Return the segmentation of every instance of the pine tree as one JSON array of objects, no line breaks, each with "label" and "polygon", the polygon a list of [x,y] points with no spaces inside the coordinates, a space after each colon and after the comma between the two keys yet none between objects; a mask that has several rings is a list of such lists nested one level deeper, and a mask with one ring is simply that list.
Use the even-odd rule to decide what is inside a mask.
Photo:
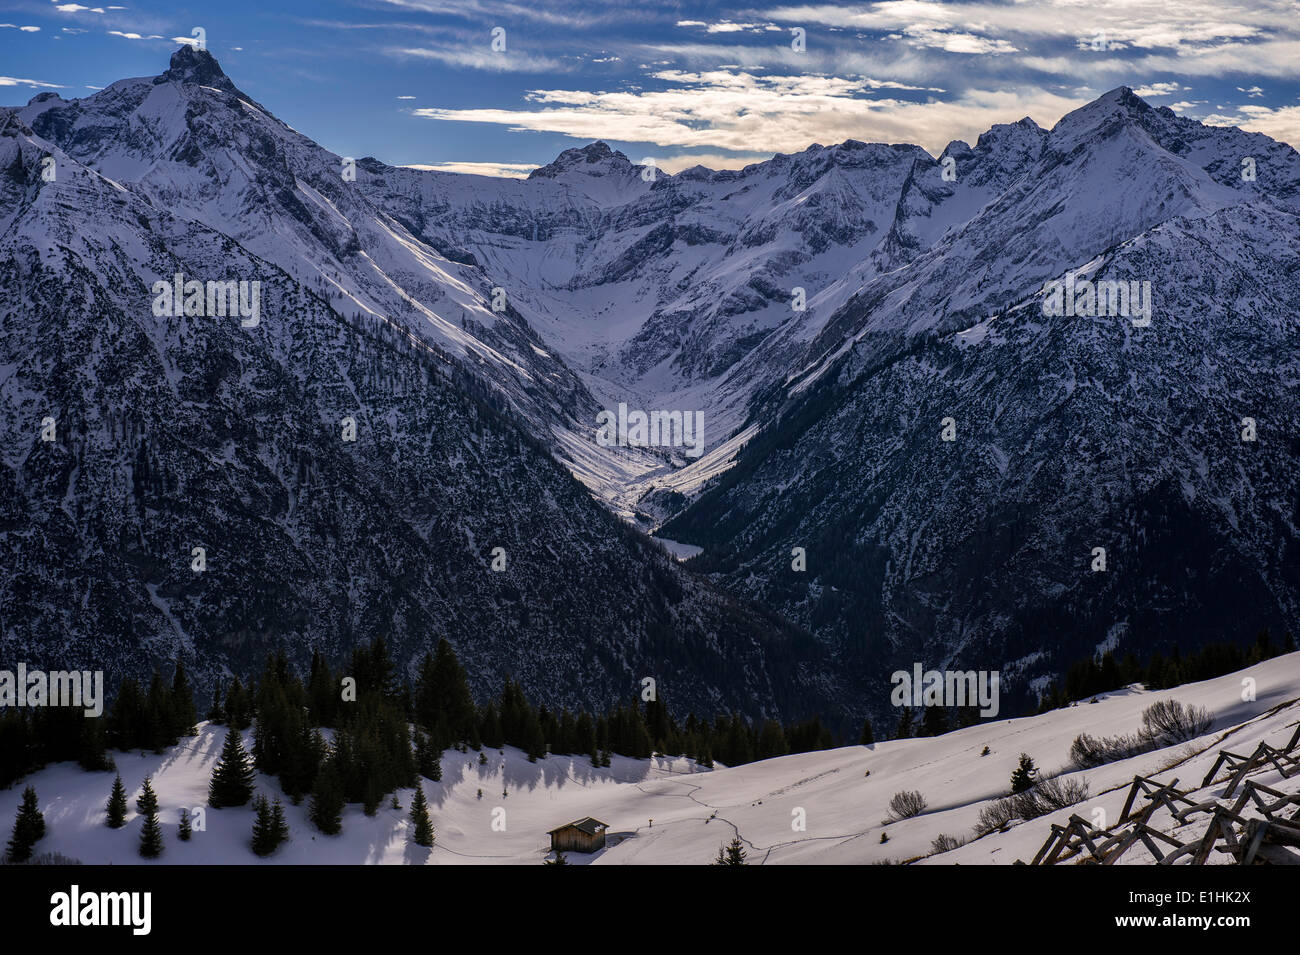
[{"label": "pine tree", "polygon": [[139,814],[146,816],[157,812],[158,804],[156,795],[151,785],[151,776],[145,776],[142,786],[142,790],[136,801],[136,807]]},{"label": "pine tree", "polygon": [[156,809],[146,815],[141,833],[139,853],[143,858],[155,858],[163,852],[163,840]]},{"label": "pine tree", "polygon": [[180,816],[178,832],[178,836],[181,841],[189,841],[192,833],[192,823],[188,809],[182,808],[180,811]]},{"label": "pine tree", "polygon": [[946,707],[935,705],[926,707],[922,718],[921,735],[931,737],[945,735],[949,730],[949,721]]},{"label": "pine tree", "polygon": [[746,865],[746,853],[739,837],[737,835],[725,849],[720,846],[718,855],[713,864],[718,865]]},{"label": "pine tree", "polygon": [[427,847],[432,846],[434,841],[434,830],[431,824],[422,785],[418,784],[415,788],[410,811],[410,816],[414,829],[412,839],[416,845]]},{"label": "pine tree", "polygon": [[192,689],[183,665],[178,658],[175,669],[171,694],[171,707],[172,731],[177,736],[195,736],[195,725],[197,718]]},{"label": "pine tree", "polygon": [[214,770],[209,789],[209,805],[215,808],[241,806],[247,804],[253,794],[254,780],[254,771],[238,730],[232,725],[227,733],[221,756]]},{"label": "pine tree", "polygon": [[374,817],[377,813],[382,797],[379,786],[374,777],[370,776],[366,779],[363,801],[363,813],[369,817]]},{"label": "pine tree", "polygon": [[318,774],[314,785],[309,814],[312,823],[323,833],[330,835],[338,834],[342,827],[341,822],[344,798],[337,770],[332,757]]},{"label": "pine tree", "polygon": [[871,745],[875,742],[873,729],[869,718],[864,720],[860,738],[860,745]]},{"label": "pine tree", "polygon": [[274,800],[272,806],[272,828],[275,838],[277,847],[290,839],[290,832],[281,801],[278,796]]},{"label": "pine tree", "polygon": [[81,735],[78,763],[82,769],[92,772],[115,771],[117,766],[107,751],[105,727],[102,720],[96,719],[83,720],[84,725]]},{"label": "pine tree", "polygon": [[1019,759],[1019,766],[1013,773],[1010,781],[1012,794],[1023,792],[1033,787],[1036,783],[1037,770],[1031,758],[1027,754],[1021,753]]},{"label": "pine tree", "polygon": [[13,863],[22,863],[30,859],[35,843],[45,835],[45,822],[39,809],[37,795],[33,787],[27,786],[24,791],[7,850],[8,860]]},{"label": "pine tree", "polygon": [[913,715],[911,709],[904,707],[901,712],[895,735],[895,739],[905,739],[912,737],[912,731]]},{"label": "pine tree", "polygon": [[213,724],[220,724],[224,722],[224,712],[219,685],[214,685],[212,704],[205,718]]},{"label": "pine tree", "polygon": [[107,806],[107,825],[111,828],[117,829],[125,826],[125,816],[127,809],[127,799],[122,779],[119,773],[115,779]]},{"label": "pine tree", "polygon": [[276,834],[270,805],[265,796],[258,794],[253,801],[256,814],[252,831],[251,847],[253,852],[261,858],[270,855],[277,848]]}]

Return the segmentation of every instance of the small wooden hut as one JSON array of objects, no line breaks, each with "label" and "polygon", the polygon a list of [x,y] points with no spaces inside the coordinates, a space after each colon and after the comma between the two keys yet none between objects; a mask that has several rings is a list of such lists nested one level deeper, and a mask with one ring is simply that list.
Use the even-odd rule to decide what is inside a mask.
[{"label": "small wooden hut", "polygon": [[591,817],[585,817],[549,831],[551,850],[558,852],[573,852],[592,853],[604,848],[607,827],[605,823]]}]

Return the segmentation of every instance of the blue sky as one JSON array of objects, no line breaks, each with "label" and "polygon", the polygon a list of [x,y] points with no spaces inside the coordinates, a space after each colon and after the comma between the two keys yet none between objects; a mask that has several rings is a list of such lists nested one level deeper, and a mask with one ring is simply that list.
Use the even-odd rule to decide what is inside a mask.
[{"label": "blue sky", "polygon": [[953,3],[905,0],[861,4],[641,2],[599,5],[556,0],[338,0],[290,3],[225,0],[217,5],[137,1],[99,6],[92,0],[4,0],[0,5],[0,104],[17,106],[46,88],[76,98],[123,77],[155,75],[165,69],[170,53],[197,28],[234,82],[289,124],[341,155],[373,155],[387,162],[520,175],[571,147],[602,138],[637,161],[650,157],[669,172],[695,164],[732,168],[782,152],[849,139],[918,143],[936,154],[952,138],[972,140],[989,125],[1030,116],[1044,126],[1110,88],[1129,84],[1151,102],[1209,122],[1238,124],[1300,146],[1300,2],[1226,3],[1209,0],[1053,0]]}]

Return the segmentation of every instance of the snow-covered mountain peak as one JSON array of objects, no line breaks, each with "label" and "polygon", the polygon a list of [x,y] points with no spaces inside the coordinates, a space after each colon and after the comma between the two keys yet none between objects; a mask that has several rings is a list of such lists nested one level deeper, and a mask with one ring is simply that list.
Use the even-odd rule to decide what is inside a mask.
[{"label": "snow-covered mountain peak", "polygon": [[172,54],[168,70],[154,79],[154,83],[171,82],[188,83],[211,87],[229,92],[240,93],[224,72],[215,57],[209,51],[185,45]]},{"label": "snow-covered mountain peak", "polygon": [[[554,160],[545,166],[533,170],[529,175],[528,179],[547,178],[555,178],[567,172],[578,170],[590,175],[600,175],[612,171],[624,172],[630,169],[632,165],[625,154],[610,147],[604,141],[596,141],[584,147],[577,147],[565,150]],[[599,167],[591,170],[592,166]]]},{"label": "snow-covered mountain peak", "polygon": [[991,147],[1009,142],[1031,142],[1039,143],[1046,132],[1031,118],[1027,116],[1014,123],[1004,124],[995,124],[979,136],[976,143],[977,147]]},{"label": "snow-covered mountain peak", "polygon": [[647,191],[656,180],[671,178],[657,169],[652,176],[643,176],[644,167],[631,162],[625,154],[610,147],[601,140],[584,146],[565,150],[552,162],[531,172],[528,179],[534,183],[549,180],[565,186],[578,196],[599,206],[617,205],[634,200]]}]

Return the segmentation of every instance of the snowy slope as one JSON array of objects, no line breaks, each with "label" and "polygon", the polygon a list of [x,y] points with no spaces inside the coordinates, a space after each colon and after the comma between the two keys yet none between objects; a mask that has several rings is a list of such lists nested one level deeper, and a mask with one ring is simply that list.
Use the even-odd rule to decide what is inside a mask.
[{"label": "snowy slope", "polygon": [[[547,856],[546,831],[589,814],[609,824],[609,846],[596,856],[568,855],[569,862],[601,864],[704,864],[738,832],[753,864],[856,864],[917,859],[936,864],[1008,864],[1032,859],[1054,822],[1103,809],[1113,825],[1134,774],[1173,780],[1206,801],[1222,794],[1222,783],[1195,790],[1223,745],[1249,754],[1258,741],[1284,744],[1300,719],[1300,653],[1293,653],[1220,678],[1156,693],[1135,687],[1040,716],[992,722],[936,737],[887,742],[777,758],[733,768],[701,769],[687,760],[615,758],[610,769],[592,769],[587,758],[551,756],[532,765],[517,750],[487,751],[487,764],[480,767],[476,753],[444,753],[442,782],[423,781],[437,835],[432,851],[410,846],[407,814],[386,807],[367,819],[358,805],[347,808],[342,835],[329,838],[311,829],[304,806],[286,806],[293,839],[267,863],[535,864]],[[1196,741],[1074,774],[1089,784],[1091,796],[1070,809],[1012,826],[940,855],[931,855],[931,842],[941,833],[967,839],[983,805],[1005,794],[1020,753],[1029,753],[1045,774],[1065,769],[1070,742],[1080,733],[1107,735],[1133,732],[1151,702],[1170,698],[1207,708],[1215,719],[1210,732]],[[259,862],[247,847],[252,809],[207,810],[207,830],[185,845],[173,836],[180,806],[205,806],[208,779],[221,748],[224,729],[203,724],[199,735],[164,755],[114,754],[129,794],[151,773],[166,834],[166,852],[154,864]],[[67,764],[47,768],[29,778],[41,797],[49,834],[37,847],[94,863],[136,864],[140,822],[132,807],[126,828],[114,832],[102,824],[112,774],[89,774]],[[883,825],[893,793],[919,790],[930,804],[922,816]],[[1300,791],[1300,778],[1287,781],[1270,769],[1251,778],[1287,792]],[[22,793],[19,786],[0,793],[0,819],[12,819]],[[1256,681],[1256,700],[1242,702],[1243,680]],[[1138,849],[1122,858],[1122,865],[1151,861]],[[806,831],[791,829],[796,808],[806,814]],[[493,829],[494,812],[504,808],[505,829]],[[274,781],[259,777],[259,791],[275,793]],[[410,789],[398,792],[403,807],[410,806]],[[1176,834],[1188,842],[1196,823]]]}]

